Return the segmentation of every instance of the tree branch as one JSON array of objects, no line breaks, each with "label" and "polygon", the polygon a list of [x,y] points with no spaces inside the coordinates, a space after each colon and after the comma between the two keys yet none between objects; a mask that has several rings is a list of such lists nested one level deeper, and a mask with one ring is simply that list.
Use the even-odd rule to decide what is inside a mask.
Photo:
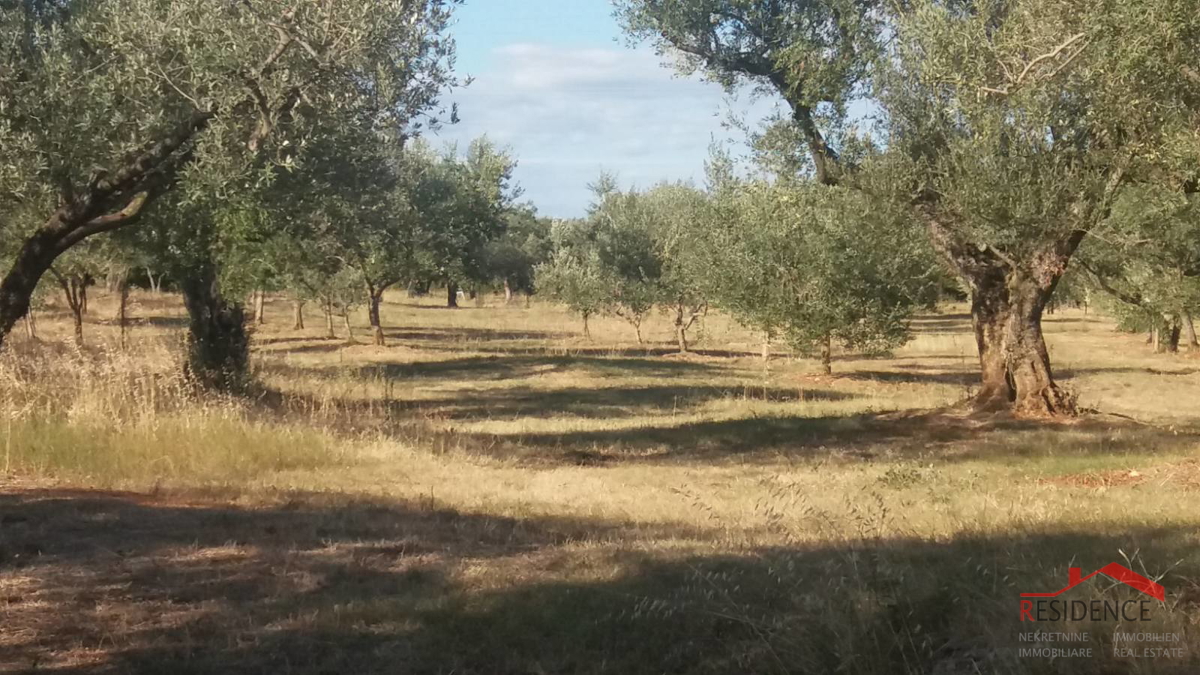
[{"label": "tree branch", "polygon": [[139,216],[150,199],[151,195],[149,190],[143,190],[136,193],[123,208],[116,212],[95,217],[78,227],[59,239],[56,247],[61,254],[82,240],[93,235],[118,229],[129,224]]},{"label": "tree branch", "polygon": [[[1086,33],[1079,33],[1072,36],[1052,50],[1033,59],[1026,64],[1020,74],[1013,78],[1011,72],[1005,64],[1000,63],[1010,84],[997,88],[982,86],[981,91],[998,95],[1006,96],[1012,93],[1025,83],[1026,78],[1043,62],[1059,57],[1064,51],[1080,40],[1086,37]],[[1084,51],[1089,44],[1085,43],[1066,58],[1046,79],[1052,79],[1062,72],[1067,67]]]},{"label": "tree branch", "polygon": [[1126,293],[1115,288],[1108,283],[1103,275],[1098,272],[1084,261],[1080,260],[1078,263],[1094,280],[1100,288],[1110,295],[1125,303],[1140,307],[1144,307],[1144,300],[1139,296]]}]

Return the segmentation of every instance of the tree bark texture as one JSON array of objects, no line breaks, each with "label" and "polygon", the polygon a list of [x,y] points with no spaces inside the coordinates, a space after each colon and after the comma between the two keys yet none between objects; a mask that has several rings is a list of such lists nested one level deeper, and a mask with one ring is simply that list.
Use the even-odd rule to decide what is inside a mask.
[{"label": "tree bark texture", "polygon": [[1007,411],[1031,415],[1070,415],[1075,413],[1074,399],[1054,381],[1041,323],[1044,310],[1084,233],[1076,231],[1050,243],[1018,265],[991,249],[958,240],[930,208],[922,212],[935,246],[969,287],[972,300],[972,320],[980,360],[981,387],[972,404],[977,410],[992,412]]},{"label": "tree bark texture", "polygon": [[215,268],[210,264],[201,264],[184,276],[181,281],[184,303],[189,315],[189,329],[185,370],[187,377],[196,384],[206,389],[236,393],[244,390],[249,383],[249,340],[244,309],[241,304],[228,301],[221,293]]}]

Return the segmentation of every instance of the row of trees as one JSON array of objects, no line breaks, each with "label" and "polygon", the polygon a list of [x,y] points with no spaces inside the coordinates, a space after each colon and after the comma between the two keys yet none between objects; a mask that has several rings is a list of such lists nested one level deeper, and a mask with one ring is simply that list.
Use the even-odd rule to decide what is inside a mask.
[{"label": "row of trees", "polygon": [[[401,283],[444,282],[452,302],[457,284],[503,283],[510,292],[531,288],[533,265],[545,258],[538,282],[583,312],[613,311],[638,326],[653,305],[673,312],[681,348],[695,319],[712,303],[766,333],[827,354],[834,340],[875,350],[903,340],[905,320],[942,277],[927,252],[934,251],[970,295],[981,373],[980,409],[1069,414],[1073,401],[1054,381],[1040,319],[1068,273],[1105,292],[1172,342],[1192,324],[1200,265],[1195,197],[1200,185],[1200,21],[1192,0],[650,0],[617,0],[618,13],[630,35],[650,40],[681,65],[734,89],[746,85],[782,96],[790,111],[753,138],[754,171],[741,176],[717,155],[706,191],[675,185],[624,193],[603,179],[586,220],[558,224],[547,237],[544,221],[514,205],[513,159],[483,140],[463,152],[435,152],[419,140],[423,132],[456,115],[438,100],[455,83],[449,21],[456,0],[341,0],[323,3],[253,0],[215,5],[208,0],[4,0],[0,5],[0,229],[10,266],[0,283],[0,343],[21,317],[47,274],[80,309],[97,259],[135,265],[142,256],[179,285],[189,312],[189,367],[199,383],[232,387],[246,370],[243,298],[252,289],[283,288],[323,307],[328,319],[365,303],[377,340],[383,340],[377,307],[383,290]],[[868,134],[847,113],[864,99],[873,101],[878,117]]]},{"label": "row of trees", "polygon": [[420,140],[422,134],[457,115],[438,101],[454,85],[454,45],[447,32],[456,0],[341,0],[325,3],[260,0],[216,4],[203,0],[164,3],[156,0],[5,0],[0,9],[0,248],[9,265],[0,283],[0,344],[52,280],[76,317],[76,338],[81,341],[88,286],[102,278],[113,280],[122,300],[127,296],[129,270],[143,267],[171,280],[183,294],[189,317],[188,370],[200,384],[229,389],[244,385],[248,343],[243,297],[265,289],[290,291],[299,303],[320,304],[332,331],[333,316],[366,305],[377,342],[383,340],[378,308],[383,291],[398,283],[446,283],[453,301],[456,283],[499,283],[527,291],[531,273],[521,270],[522,244],[504,234],[539,221],[529,208],[514,206],[513,158],[484,139],[439,153]]},{"label": "row of trees", "polygon": [[[242,305],[225,299],[221,283],[226,259],[252,247],[263,232],[279,222],[265,205],[296,200],[279,195],[293,176],[317,174],[334,155],[369,172],[381,151],[358,157],[357,150],[372,145],[402,154],[411,139],[454,112],[439,105],[439,97],[453,84],[453,43],[446,34],[455,0],[343,0],[325,3],[261,0],[227,3],[194,0],[166,3],[155,0],[7,0],[0,4],[0,218],[9,266],[0,283],[0,342],[27,312],[36,288],[53,267],[60,277],[80,245],[103,233],[119,233],[130,249],[150,253],[182,290],[190,319],[189,367],[199,382],[233,387],[245,371],[246,346]],[[322,197],[335,198],[321,186]]]},{"label": "row of trees", "polygon": [[911,221],[893,217],[859,192],[841,189],[823,189],[793,176],[776,176],[774,180],[736,178],[728,158],[718,155],[710,167],[710,186],[707,192],[682,184],[664,184],[643,192],[617,190],[611,178],[602,177],[595,187],[596,199],[588,219],[555,223],[552,259],[537,269],[538,287],[558,298],[583,317],[585,335],[590,315],[612,313],[630,323],[640,343],[642,321],[657,306],[672,318],[680,352],[689,351],[688,330],[714,305],[762,333],[765,343],[778,337],[805,352],[820,353],[827,372],[831,369],[831,348],[835,340],[850,348],[875,352],[898,346],[907,339],[910,314],[933,303],[944,280]]}]

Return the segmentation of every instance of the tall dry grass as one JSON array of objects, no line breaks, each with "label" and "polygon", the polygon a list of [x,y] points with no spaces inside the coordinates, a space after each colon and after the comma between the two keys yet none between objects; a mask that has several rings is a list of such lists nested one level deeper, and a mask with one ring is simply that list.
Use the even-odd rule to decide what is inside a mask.
[{"label": "tall dry grass", "polygon": [[256,414],[248,401],[196,391],[184,378],[177,340],[149,339],[124,350],[107,343],[87,350],[55,343],[28,343],[0,352],[0,433],[3,437],[0,468],[4,473],[61,479],[103,487],[184,483],[198,485],[242,483],[269,472],[318,466],[346,460],[346,451],[319,428],[275,423]]}]

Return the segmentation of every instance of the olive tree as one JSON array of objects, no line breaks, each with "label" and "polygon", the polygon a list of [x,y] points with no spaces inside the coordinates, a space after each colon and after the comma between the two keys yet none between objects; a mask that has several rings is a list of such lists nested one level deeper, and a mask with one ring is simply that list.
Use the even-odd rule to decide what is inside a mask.
[{"label": "olive tree", "polygon": [[656,254],[654,238],[657,215],[644,195],[632,190],[625,192],[616,189],[614,179],[603,175],[595,185],[596,200],[591,208],[589,217],[597,244],[597,257],[603,275],[608,281],[608,310],[631,325],[639,344],[643,343],[642,324],[659,299],[659,284],[663,270],[662,259]]},{"label": "olive tree", "polygon": [[656,306],[671,316],[676,343],[681,353],[689,352],[688,332],[708,309],[711,273],[698,253],[699,244],[710,234],[704,228],[710,224],[707,195],[689,185],[664,183],[644,191],[610,191],[602,195],[592,215],[600,243],[600,260],[611,281],[611,311],[634,325],[639,343],[643,341],[640,328],[645,316]]},{"label": "olive tree", "polygon": [[550,259],[535,269],[536,290],[565,303],[572,312],[579,314],[583,322],[582,329],[584,337],[591,338],[589,321],[592,316],[607,311],[611,305],[613,281],[601,261],[599,244],[593,226],[586,220],[562,220],[554,223],[551,229],[552,253]]},{"label": "olive tree", "polygon": [[860,192],[805,183],[794,184],[748,181],[720,193],[722,218],[710,228],[709,268],[726,282],[713,289],[715,301],[749,326],[768,327],[801,351],[819,353],[825,373],[832,372],[832,348],[835,343],[866,352],[881,352],[904,343],[909,338],[909,320],[915,310],[931,304],[938,279],[930,252],[919,236],[915,223],[894,214]]},{"label": "olive tree", "polygon": [[[1073,255],[1090,232],[1106,220],[1120,188],[1150,171],[1168,171],[1180,185],[1195,185],[1195,113],[1200,85],[1200,51],[1180,46],[1197,44],[1200,17],[1189,0],[1135,0],[1118,4],[1088,0],[990,0],[981,2],[842,0],[619,0],[619,11],[629,32],[684,55],[683,69],[698,70],[732,88],[743,83],[777,92],[790,106],[796,135],[804,145],[807,174],[818,184],[865,190],[903,209],[922,223],[932,244],[969,289],[983,382],[976,403],[981,409],[1070,414],[1073,399],[1054,382],[1040,317]],[[848,103],[873,91],[880,104],[890,163],[883,177],[860,175],[846,113]],[[1138,26],[1139,40],[1129,40],[1130,26]]]},{"label": "olive tree", "polygon": [[1168,185],[1144,183],[1123,191],[1103,229],[1081,253],[1079,262],[1090,282],[1115,303],[1113,309],[1124,325],[1150,331],[1152,340],[1160,351],[1176,352],[1181,344],[1189,349],[1198,347],[1193,318],[1200,314],[1200,217],[1200,197]]},{"label": "olive tree", "polygon": [[[133,224],[163,194],[179,186],[218,199],[235,184],[268,179],[274,168],[299,162],[313,121],[332,119],[414,133],[419,116],[436,107],[436,97],[448,84],[453,45],[444,35],[455,0],[344,0],[322,3],[298,3],[275,0],[217,3],[206,0],[30,0],[0,4],[0,88],[6,95],[0,110],[0,199],[5,235],[21,242],[0,285],[0,340],[24,314],[39,280],[59,256],[89,237]],[[184,290],[215,292],[206,284],[184,284]],[[160,227],[189,227],[188,223],[159,220]],[[210,298],[193,298],[188,307],[208,306]]]},{"label": "olive tree", "polygon": [[506,304],[512,302],[515,293],[524,293],[528,297],[533,294],[535,287],[535,271],[538,265],[548,261],[552,253],[550,231],[553,220],[537,216],[536,209],[531,205],[521,205],[508,210],[504,217],[506,222],[504,234],[487,244],[483,253],[479,274],[485,282],[496,285],[503,289]]},{"label": "olive tree", "polygon": [[[898,20],[896,47],[883,87],[883,101],[889,112],[897,179],[905,183],[904,198],[922,218],[936,247],[973,292],[973,315],[983,374],[979,405],[1035,413],[1070,413],[1073,399],[1055,383],[1041,326],[1042,314],[1075,254],[1090,233],[1106,224],[1123,188],[1144,178],[1179,138],[1180,124],[1187,126],[1198,85],[1185,75],[1200,56],[1182,54],[1172,46],[1196,36],[1200,21],[1174,0],[1141,0],[1129,3],[1012,0],[976,4],[964,9],[923,0]],[[1145,23],[1144,40],[1127,41],[1128,26],[1173,7],[1165,20]]]}]

